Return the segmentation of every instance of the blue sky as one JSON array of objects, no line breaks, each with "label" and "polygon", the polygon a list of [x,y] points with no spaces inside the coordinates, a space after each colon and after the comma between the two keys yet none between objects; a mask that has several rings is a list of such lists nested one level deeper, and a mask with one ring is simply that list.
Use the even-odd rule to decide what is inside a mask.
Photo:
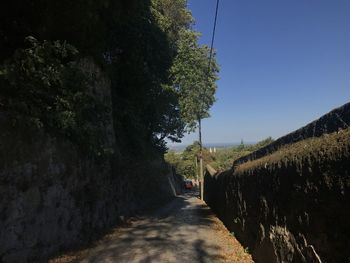
[{"label": "blue sky", "polygon": [[[211,118],[203,120],[203,143],[218,143],[246,141],[257,141],[270,136],[277,138],[294,130],[325,114],[334,108],[350,101],[350,0],[221,0],[220,5],[215,44],[218,62],[221,67],[220,78],[216,95],[217,101],[211,109]],[[215,0],[189,0],[188,5],[196,21],[194,28],[202,33],[201,43],[209,44],[214,16]],[[197,139],[197,133],[184,136],[183,143],[188,144]]]}]

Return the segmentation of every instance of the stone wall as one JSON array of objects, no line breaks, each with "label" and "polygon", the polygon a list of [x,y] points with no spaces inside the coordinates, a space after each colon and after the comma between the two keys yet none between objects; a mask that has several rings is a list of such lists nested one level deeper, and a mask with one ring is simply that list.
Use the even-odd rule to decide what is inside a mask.
[{"label": "stone wall", "polygon": [[0,207],[1,211],[0,226],[0,254],[1,262],[24,262],[45,257],[61,249],[68,249],[81,240],[85,240],[90,235],[91,231],[108,227],[114,223],[117,216],[127,212],[121,205],[128,200],[118,200],[122,195],[123,189],[127,189],[127,182],[119,179],[118,184],[114,182],[117,178],[112,178],[111,168],[108,162],[98,163],[82,158],[73,145],[64,141],[52,138],[42,132],[31,131],[28,127],[25,131],[17,128],[13,129],[6,127],[4,117],[0,123],[1,142],[0,149]]},{"label": "stone wall", "polygon": [[[156,199],[166,200],[174,195],[167,170],[160,159],[151,164],[143,163],[136,167],[123,167],[118,158],[118,148],[115,144],[114,134],[111,115],[110,122],[105,124],[105,145],[115,149],[116,154],[108,159],[98,160],[91,159],[83,154],[75,145],[62,138],[55,138],[41,130],[35,129],[18,122],[14,124],[10,113],[0,112],[0,263],[23,262],[44,262],[46,258],[62,250],[68,250],[95,237],[95,234],[116,224],[130,215],[136,213],[149,202]],[[87,60],[82,62],[82,66],[86,72],[96,75],[98,79],[96,86],[90,88],[107,105],[111,103],[109,82],[94,64]],[[134,178],[143,178],[148,183],[142,185],[149,189],[143,193],[138,192],[146,188],[138,188],[141,183]],[[147,176],[151,176],[153,180],[148,180]]]},{"label": "stone wall", "polygon": [[220,173],[207,172],[205,176],[205,200],[224,222],[227,228],[250,250],[256,263],[321,263],[350,263],[350,208],[350,128],[338,132],[324,135],[318,138],[307,139],[281,148],[272,154],[237,165],[227,171]]}]

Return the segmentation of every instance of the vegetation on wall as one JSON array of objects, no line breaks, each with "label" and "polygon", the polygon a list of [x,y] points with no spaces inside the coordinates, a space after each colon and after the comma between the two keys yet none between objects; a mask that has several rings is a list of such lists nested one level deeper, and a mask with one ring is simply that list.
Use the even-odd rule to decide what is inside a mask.
[{"label": "vegetation on wall", "polygon": [[284,146],[275,152],[271,154],[255,160],[249,161],[239,165],[235,169],[235,174],[239,175],[246,174],[253,174],[261,169],[265,169],[272,171],[282,167],[297,167],[301,170],[303,166],[305,167],[314,162],[319,163],[319,166],[327,165],[325,160],[341,160],[344,156],[348,157],[350,144],[350,128],[329,134],[325,134],[320,137],[312,137],[293,144]]},{"label": "vegetation on wall", "polygon": [[[254,260],[265,262],[280,262],[297,259],[303,259],[299,262],[345,262],[349,259],[346,249],[348,244],[349,214],[348,206],[350,198],[349,191],[350,183],[349,179],[350,163],[350,127],[331,133],[326,133],[321,136],[308,138],[291,144],[284,145],[273,152],[257,159],[252,159],[236,165],[231,169],[213,175],[206,172],[205,181],[205,201],[221,219],[230,231],[234,231],[235,235],[243,244],[251,249]],[[270,244],[273,253],[265,253],[267,248],[266,244]],[[312,245],[314,253],[308,250]],[[331,122],[337,118],[329,118]]]},{"label": "vegetation on wall", "polygon": [[[100,139],[105,117],[112,113],[117,146],[125,159],[142,159],[163,153],[166,148],[164,140],[180,141],[184,133],[194,129],[198,114],[192,110],[201,108],[202,117],[208,116],[208,111],[214,100],[218,68],[214,58],[211,71],[208,77],[208,47],[199,45],[198,40],[199,34],[191,29],[193,18],[187,7],[187,0],[160,0],[126,1],[122,0],[84,1],[24,1],[14,0],[1,4],[0,21],[0,110],[15,113],[17,117],[28,120],[36,127],[58,136],[66,137],[85,151],[101,154],[104,150]],[[100,102],[88,87],[95,80],[82,71],[79,62],[85,58],[90,58],[99,67],[110,80],[112,99],[112,110]]]},{"label": "vegetation on wall", "polygon": [[56,136],[63,136],[75,143],[86,152],[100,156],[108,151],[103,146],[103,129],[107,119],[107,115],[110,109],[92,93],[90,87],[96,80],[84,73],[76,59],[78,52],[73,46],[59,41],[44,41],[40,43],[34,37],[26,37],[27,47],[16,50],[13,56],[2,64],[0,69],[1,83],[1,105],[10,115],[11,120],[14,126],[18,122],[23,122],[30,126],[43,129]]}]

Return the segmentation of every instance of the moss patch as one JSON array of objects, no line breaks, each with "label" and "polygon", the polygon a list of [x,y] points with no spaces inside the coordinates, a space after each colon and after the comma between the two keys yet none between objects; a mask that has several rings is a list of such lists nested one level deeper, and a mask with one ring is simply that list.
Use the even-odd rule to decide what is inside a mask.
[{"label": "moss patch", "polygon": [[239,175],[248,173],[251,174],[257,170],[264,169],[272,170],[283,167],[288,167],[292,165],[301,166],[316,162],[322,162],[326,160],[336,160],[350,156],[350,128],[336,132],[330,134],[326,134],[320,137],[307,139],[290,145],[288,145],[271,154],[256,160],[246,162],[235,167],[234,174]]}]

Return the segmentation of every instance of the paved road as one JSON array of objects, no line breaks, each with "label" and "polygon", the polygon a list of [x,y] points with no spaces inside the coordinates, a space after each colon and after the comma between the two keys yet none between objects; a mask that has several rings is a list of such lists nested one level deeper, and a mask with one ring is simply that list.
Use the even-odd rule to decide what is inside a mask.
[{"label": "paved road", "polygon": [[226,229],[205,204],[193,195],[188,194],[177,198],[150,217],[144,218],[133,222],[131,226],[119,229],[100,242],[94,247],[87,250],[80,254],[78,258],[75,262],[86,263],[108,263],[112,262],[129,263],[154,263],[152,262],[185,263],[195,262],[204,263],[229,262],[244,263],[253,262],[250,257],[230,233]]}]

